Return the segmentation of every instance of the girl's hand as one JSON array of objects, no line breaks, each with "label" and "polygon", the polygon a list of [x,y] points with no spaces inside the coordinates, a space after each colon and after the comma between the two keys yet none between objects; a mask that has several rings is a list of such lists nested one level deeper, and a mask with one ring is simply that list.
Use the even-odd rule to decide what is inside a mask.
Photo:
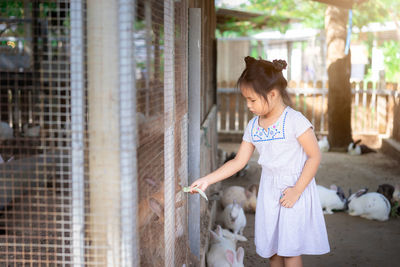
[{"label": "girl's hand", "polygon": [[204,178],[200,178],[194,181],[190,186],[191,191],[189,192],[192,194],[197,193],[197,191],[193,190],[196,186],[197,187],[204,192],[206,192],[205,191],[209,185],[209,183],[207,179],[203,177]]},{"label": "girl's hand", "polygon": [[292,208],[297,201],[301,195],[301,191],[300,193],[295,187],[289,187],[284,190],[280,199],[280,204],[284,207],[288,208]]}]

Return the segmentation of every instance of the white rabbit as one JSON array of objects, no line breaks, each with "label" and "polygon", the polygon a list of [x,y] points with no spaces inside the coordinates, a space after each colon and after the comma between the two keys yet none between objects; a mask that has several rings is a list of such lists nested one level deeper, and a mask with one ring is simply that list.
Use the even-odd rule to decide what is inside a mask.
[{"label": "white rabbit", "polygon": [[346,208],[346,198],[344,194],[344,193],[340,187],[336,187],[336,185],[331,185],[329,189],[323,186],[319,185],[317,185],[317,189],[318,189],[321,206],[324,210],[324,214],[333,214],[332,208],[333,209],[342,210]]},{"label": "white rabbit", "polygon": [[330,148],[329,142],[328,141],[327,136],[323,136],[318,142],[319,147],[322,153],[323,152],[328,152]]},{"label": "white rabbit", "polygon": [[245,237],[234,234],[218,225],[215,231],[210,230],[211,233],[210,248],[206,255],[207,261],[207,266],[211,267],[236,266],[238,267],[243,266],[244,249],[240,247],[235,254],[236,248],[236,241],[239,240],[248,241]]},{"label": "white rabbit", "polygon": [[236,251],[234,250],[228,249],[219,243],[216,243],[211,246],[209,251],[208,251],[206,256],[207,260],[207,266],[210,267],[244,267],[243,261],[244,257],[244,250],[241,246]]},{"label": "white rabbit", "polygon": [[349,215],[354,216],[360,216],[367,219],[374,220],[385,221],[389,219],[389,215],[391,210],[391,207],[389,202],[385,196],[379,193],[375,192],[371,192],[367,193],[368,189],[362,189],[357,192],[351,195],[348,199],[348,211]]},{"label": "white rabbit", "polygon": [[231,186],[224,189],[222,193],[221,203],[224,208],[230,204],[233,203],[234,200],[242,206],[245,212],[255,212],[256,208],[257,196],[257,185],[253,184],[247,189],[241,186]]},{"label": "white rabbit", "polygon": [[349,144],[347,150],[348,154],[353,155],[359,155],[368,153],[373,152],[377,153],[376,152],[376,151],[372,149],[365,145],[361,144],[359,146],[359,144],[361,141],[361,139],[358,140],[354,142],[354,140]]},{"label": "white rabbit", "polygon": [[238,204],[237,204],[235,200],[234,202],[225,207],[224,211],[223,212],[223,219],[225,227],[231,230],[236,234],[238,233],[243,234],[243,230],[246,225],[246,216],[245,216],[243,208]]},{"label": "white rabbit", "polygon": [[396,184],[395,187],[393,194],[393,201],[395,201],[400,202],[400,184]]},{"label": "white rabbit", "polygon": [[225,248],[230,249],[234,251],[236,250],[236,245],[237,241],[241,241],[244,242],[248,241],[247,238],[239,234],[235,234],[228,230],[223,228],[219,225],[218,224],[215,230],[215,232],[211,230],[210,229],[211,235],[211,244],[219,243],[225,247]]}]

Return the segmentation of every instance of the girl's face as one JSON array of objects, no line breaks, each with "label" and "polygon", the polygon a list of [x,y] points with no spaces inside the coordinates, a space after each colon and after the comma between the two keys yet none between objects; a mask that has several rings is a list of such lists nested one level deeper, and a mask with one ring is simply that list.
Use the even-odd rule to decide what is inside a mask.
[{"label": "girl's face", "polygon": [[241,92],[243,96],[246,100],[248,109],[253,113],[258,116],[267,114],[270,110],[269,102],[267,102],[263,96],[259,95],[250,87],[246,87],[242,86],[241,88]]}]

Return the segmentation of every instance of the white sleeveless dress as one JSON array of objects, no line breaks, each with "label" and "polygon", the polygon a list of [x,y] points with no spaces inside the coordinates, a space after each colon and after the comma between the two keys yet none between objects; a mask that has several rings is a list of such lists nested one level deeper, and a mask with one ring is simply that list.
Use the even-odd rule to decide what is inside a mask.
[{"label": "white sleeveless dress", "polygon": [[259,188],[255,218],[255,243],[257,252],[261,257],[269,258],[275,254],[282,256],[297,256],[303,254],[311,254],[316,255],[328,253],[330,251],[325,222],[314,177],[292,208],[286,208],[280,205],[279,201],[281,194],[287,187],[294,186],[301,173],[307,157],[297,138],[313,125],[300,113],[287,106],[277,121],[267,129],[260,127],[258,122],[259,116],[254,117],[248,124],[243,137],[244,141],[252,143],[256,148],[260,155],[258,162],[262,167],[262,171]]}]

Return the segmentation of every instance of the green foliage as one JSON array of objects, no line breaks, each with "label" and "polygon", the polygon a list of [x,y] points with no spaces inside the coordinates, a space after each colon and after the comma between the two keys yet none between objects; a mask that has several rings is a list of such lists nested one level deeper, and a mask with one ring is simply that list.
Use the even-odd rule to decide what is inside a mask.
[{"label": "green foliage", "polygon": [[[275,29],[284,32],[290,28],[289,18],[292,22],[299,21],[306,27],[319,28],[324,28],[324,19],[325,5],[311,0],[268,0],[270,1],[262,0],[250,0],[250,5],[245,7],[246,11],[252,12],[263,13],[265,14],[265,21],[264,28]],[[257,19],[262,20],[262,16]]]},{"label": "green foliage", "polygon": [[280,30],[281,32],[285,32],[288,29],[289,25],[288,23],[289,19],[282,15],[272,15],[274,16],[269,15],[261,15],[248,20],[249,21],[236,21],[233,19],[217,26],[217,37],[228,37],[249,36],[256,33],[260,32],[264,28],[272,28]]},{"label": "green foliage", "polygon": [[232,37],[249,36],[258,32],[259,32],[259,30],[255,30],[252,23],[248,21],[240,22],[236,22],[230,21],[232,22],[226,22],[223,27],[223,30],[217,29],[216,32],[216,37],[219,38],[228,37]]},{"label": "green foliage", "polygon": [[[27,14],[24,14],[24,8],[23,1],[21,0],[0,0],[0,17],[9,17],[22,18],[27,17]],[[57,8],[57,2],[48,0],[50,1],[48,1],[40,3],[40,17],[43,18],[48,17],[50,12],[56,10]],[[32,3],[29,2],[27,7],[29,11],[30,10],[32,9]],[[29,14],[28,17],[30,16]]]},{"label": "green foliage", "polygon": [[[290,26],[286,19],[290,19],[293,22],[299,22],[306,27],[324,29],[324,16],[327,5],[316,1],[308,0],[249,0],[250,4],[241,6],[242,9],[250,12],[263,13],[265,17],[261,16],[255,20],[265,20],[264,28],[275,29],[285,32]],[[353,27],[360,28],[372,22],[383,22],[396,19],[399,20],[400,14],[400,0],[370,0],[362,3],[353,5],[353,17],[352,21]],[[252,29],[249,24],[243,23],[238,27],[234,27],[239,24],[232,22],[229,35],[244,36],[249,35],[249,31],[252,33],[261,31]],[[268,20],[264,19],[268,16]]]},{"label": "green foliage", "polygon": [[399,215],[397,211],[399,207],[399,203],[397,200],[392,207],[391,209],[390,216],[391,217],[395,218],[399,217]]},{"label": "green foliage", "polygon": [[[260,20],[265,19],[264,29],[253,29],[250,23],[243,22],[239,27],[232,21],[230,30],[222,33],[217,31],[217,37],[231,37],[248,36],[266,29],[274,29],[283,32],[290,28],[290,22],[294,22],[299,22],[305,27],[309,28],[324,29],[324,25],[325,13],[327,5],[316,1],[308,0],[249,0],[250,5],[240,7],[246,11],[266,14],[264,18],[262,16],[257,19]],[[353,11],[352,22],[353,28],[361,28],[372,22],[379,22],[396,21],[400,23],[400,0],[369,0],[361,3],[353,5]],[[393,41],[388,42],[384,42],[382,46],[384,57],[386,80],[400,82],[400,43]],[[372,34],[368,34],[365,43],[367,45],[370,59],[371,56],[373,41],[376,37]],[[371,63],[366,66],[367,71],[366,78],[371,78]],[[358,40],[358,35],[353,32],[352,39]],[[251,55],[257,55],[257,51],[252,48]],[[291,20],[288,23],[285,18]],[[268,21],[265,17],[269,17]]]},{"label": "green foliage", "polygon": [[372,22],[383,22],[388,21],[399,20],[400,0],[376,0],[372,1],[370,0],[354,6],[353,9],[353,26],[360,28]]},{"label": "green foliage", "polygon": [[8,0],[0,0],[0,17],[11,17],[22,18],[23,16],[23,5],[22,1]]},{"label": "green foliage", "polygon": [[378,3],[377,5],[377,1],[367,1],[367,2],[357,5],[353,8],[353,17],[352,22],[354,27],[361,28],[372,22],[382,22],[388,19],[387,13]]},{"label": "green foliage", "polygon": [[41,11],[42,11],[41,17],[46,17],[50,15],[48,14],[52,11],[55,11],[57,8],[57,3],[55,2],[44,2],[46,3],[42,3]]},{"label": "green foliage", "polygon": [[400,44],[396,41],[391,40],[393,41],[387,41],[383,43],[381,47],[383,51],[384,57],[385,73],[385,77],[386,81],[399,82],[400,82]]}]

